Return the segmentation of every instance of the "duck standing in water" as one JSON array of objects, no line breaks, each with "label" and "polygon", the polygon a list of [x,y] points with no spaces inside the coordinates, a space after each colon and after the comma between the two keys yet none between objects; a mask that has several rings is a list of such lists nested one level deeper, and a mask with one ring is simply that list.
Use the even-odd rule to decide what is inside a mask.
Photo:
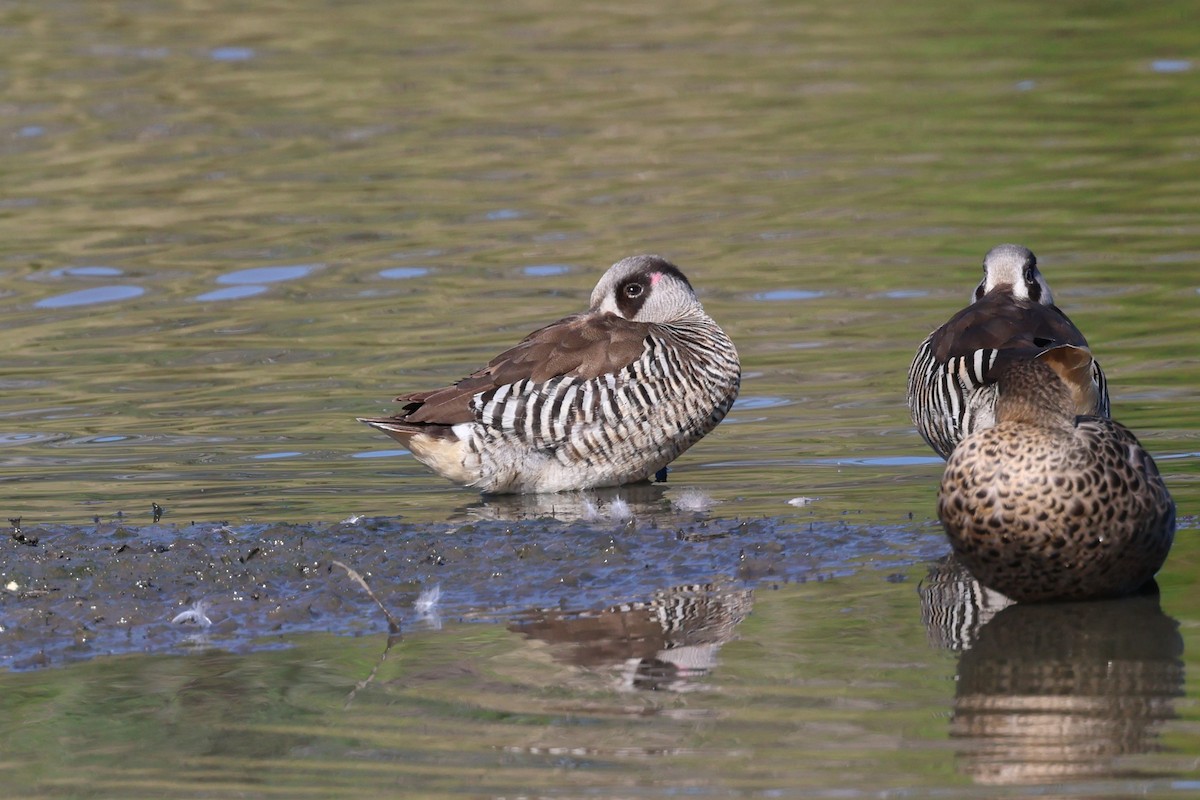
[{"label": "duck standing in water", "polygon": [[[943,458],[948,458],[958,442],[965,436],[994,424],[995,419],[996,385],[983,379],[998,355],[1009,349],[1044,349],[1064,344],[1088,347],[1085,337],[1055,304],[1049,287],[1037,266],[1037,259],[1029,249],[1015,244],[1001,244],[989,250],[983,261],[984,277],[974,291],[974,302],[930,334],[920,345],[909,370],[907,399],[913,421],[923,439]],[[1104,373],[1093,360],[1094,406],[1079,412],[1109,417],[1109,401]]]},{"label": "duck standing in water", "polygon": [[655,475],[717,425],[732,407],[740,387],[740,361],[732,341],[703,309],[686,277],[676,266],[657,256],[643,255],[622,259],[604,274],[593,291],[589,310],[539,329],[471,375],[446,388],[397,396],[403,408],[396,416],[360,420],[383,431],[409,448],[415,457],[442,476],[489,493],[529,493],[589,489],[643,481]]},{"label": "duck standing in water", "polygon": [[983,378],[996,387],[995,426],[965,436],[949,457],[939,491],[938,514],[956,554],[982,584],[1018,601],[1104,598],[1134,593],[1151,579],[1166,559],[1175,531],[1175,506],[1153,460],[1128,429],[1111,419],[1090,415],[1098,403],[1092,356],[1085,347],[1062,345],[1040,352],[1010,350],[994,361]]}]

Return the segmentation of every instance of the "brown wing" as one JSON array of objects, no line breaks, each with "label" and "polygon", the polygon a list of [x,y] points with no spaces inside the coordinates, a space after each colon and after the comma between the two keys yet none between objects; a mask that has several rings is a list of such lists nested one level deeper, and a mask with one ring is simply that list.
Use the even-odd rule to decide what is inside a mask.
[{"label": "brown wing", "polygon": [[438,390],[401,395],[395,399],[406,406],[391,420],[414,425],[451,425],[476,419],[469,403],[476,394],[524,380],[541,383],[559,376],[570,375],[586,380],[620,370],[641,355],[651,325],[631,322],[611,314],[584,313],[570,316],[533,332],[514,347],[491,360],[488,365],[453,385]]},{"label": "brown wing", "polygon": [[1086,339],[1063,312],[1056,307],[1016,300],[1003,292],[993,292],[961,311],[931,335],[930,343],[932,352],[937,362],[943,364],[952,357],[964,356],[981,349],[1035,348],[1041,350],[1063,344],[1087,347]]},{"label": "brown wing", "polygon": [[[1069,391],[1074,415],[1095,415],[1106,407],[1107,399],[1102,396],[1102,389],[1096,378],[1098,368],[1090,351],[1085,347],[1069,345],[1058,345],[1048,349],[1028,347],[1009,347],[997,351],[991,365],[986,371],[984,381],[990,383],[1001,381],[1006,372],[1027,362],[1040,361],[1050,367]],[[1048,378],[1039,372],[1034,384],[1039,385]],[[1035,391],[1027,387],[1021,391]]]}]

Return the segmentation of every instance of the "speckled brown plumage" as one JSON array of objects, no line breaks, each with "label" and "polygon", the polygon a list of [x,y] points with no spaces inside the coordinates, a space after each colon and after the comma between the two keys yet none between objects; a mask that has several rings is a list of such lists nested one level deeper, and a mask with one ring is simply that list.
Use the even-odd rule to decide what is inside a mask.
[{"label": "speckled brown plumage", "polygon": [[1093,395],[1091,354],[1085,347],[1060,346],[1036,355],[1012,351],[995,364],[988,378],[997,384],[996,426],[968,435],[951,453],[939,491],[938,513],[956,554],[983,584],[1014,599],[1026,601],[1112,597],[1135,592],[1159,570],[1171,546],[1175,525],[1175,507],[1154,462],[1129,430],[1111,419],[1076,415],[1077,406]]}]

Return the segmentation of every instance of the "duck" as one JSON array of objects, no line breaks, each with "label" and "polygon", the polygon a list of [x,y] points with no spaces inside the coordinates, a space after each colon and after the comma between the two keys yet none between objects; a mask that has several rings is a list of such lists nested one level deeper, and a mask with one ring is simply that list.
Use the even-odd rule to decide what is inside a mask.
[{"label": "duck", "polygon": [[[1070,319],[1054,303],[1052,291],[1037,266],[1036,255],[1026,247],[1015,244],[1000,244],[988,251],[983,261],[983,277],[974,291],[973,302],[927,336],[919,346],[908,371],[907,402],[913,422],[922,438],[944,460],[964,436],[991,426],[995,420],[996,385],[983,379],[999,354],[1009,349],[1050,348],[1059,345],[1089,346],[1086,339]],[[1085,413],[1106,417],[1111,415],[1107,379],[1098,362],[1092,361],[1096,403]]]},{"label": "duck", "polygon": [[617,262],[604,273],[591,293],[589,309],[539,328],[471,374],[448,387],[399,395],[400,412],[389,417],[359,419],[403,444],[415,458],[445,478],[489,494],[545,493],[592,489],[665,478],[666,466],[716,427],[731,409],[740,389],[741,363],[733,341],[704,310],[689,280],[679,268],[659,255],[636,255]]},{"label": "duck", "polygon": [[938,515],[956,556],[983,585],[1019,602],[1110,598],[1131,594],[1148,584],[1164,562],[1174,539],[1176,507],[1154,461],[1131,431],[1113,419],[1088,413],[1098,405],[1093,356],[1085,346],[1061,345],[1043,350],[1007,350],[994,360],[983,377],[996,391],[994,426],[968,434],[955,448],[947,462],[938,493]]}]

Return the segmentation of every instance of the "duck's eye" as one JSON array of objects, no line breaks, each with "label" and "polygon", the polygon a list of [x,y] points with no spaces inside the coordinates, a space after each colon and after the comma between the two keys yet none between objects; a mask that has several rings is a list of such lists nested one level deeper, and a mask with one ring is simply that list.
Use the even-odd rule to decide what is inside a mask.
[{"label": "duck's eye", "polygon": [[632,283],[624,286],[624,293],[627,298],[636,298],[642,295],[644,288],[641,284],[636,283]]},{"label": "duck's eye", "polygon": [[1035,270],[1031,267],[1027,267],[1024,272],[1024,280],[1027,284],[1031,284],[1035,282]]}]

